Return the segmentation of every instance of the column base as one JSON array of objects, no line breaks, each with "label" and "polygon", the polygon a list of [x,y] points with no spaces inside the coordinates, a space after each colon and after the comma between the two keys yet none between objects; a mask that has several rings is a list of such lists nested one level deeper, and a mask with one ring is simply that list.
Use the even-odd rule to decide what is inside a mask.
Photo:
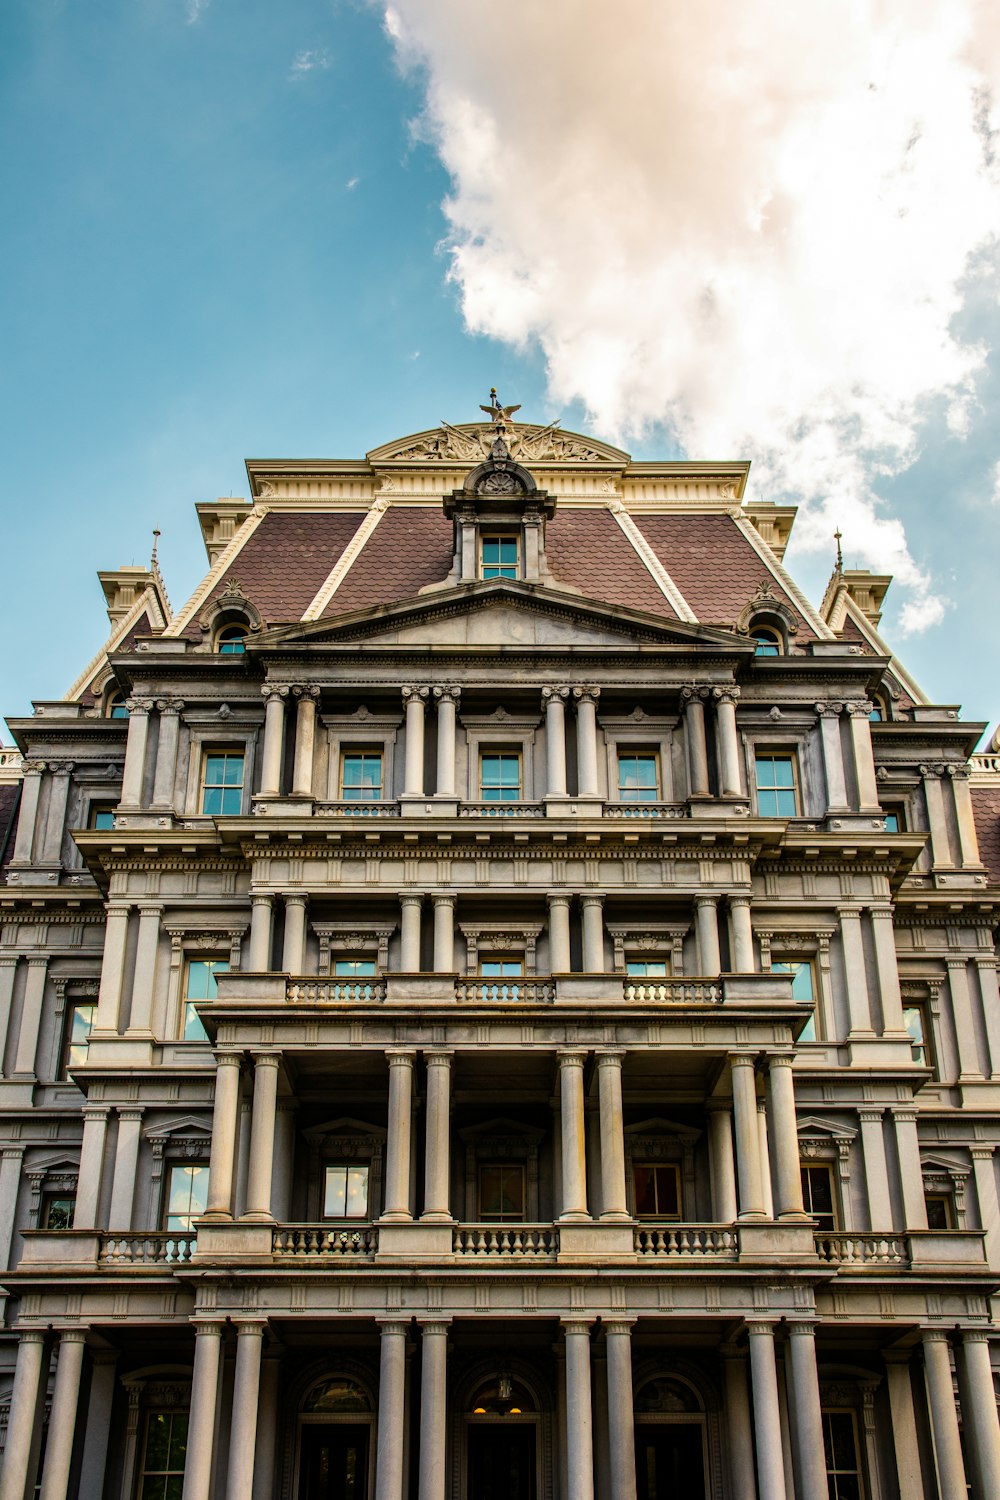
[{"label": "column base", "polygon": [[232,1213],[224,1210],[207,1210],[198,1221],[199,1225],[205,1223],[213,1224],[218,1223],[230,1223],[234,1221],[234,1217]]},{"label": "column base", "polygon": [[379,1225],[404,1224],[409,1224],[415,1222],[412,1214],[404,1211],[387,1211],[381,1215],[379,1219],[375,1222]]},{"label": "column base", "polygon": [[569,1211],[560,1215],[556,1221],[558,1224],[593,1223],[594,1221],[591,1215],[582,1211]]},{"label": "column base", "polygon": [[274,1224],[276,1221],[273,1214],[269,1212],[259,1211],[249,1211],[240,1216],[239,1223],[254,1224]]},{"label": "column base", "polygon": [[599,1218],[599,1222],[607,1224],[627,1224],[631,1225],[634,1222],[631,1215],[624,1211],[608,1211],[600,1214]]},{"label": "column base", "polygon": [[454,1224],[456,1221],[453,1215],[444,1209],[437,1211],[429,1211],[420,1215],[418,1222],[426,1224]]}]

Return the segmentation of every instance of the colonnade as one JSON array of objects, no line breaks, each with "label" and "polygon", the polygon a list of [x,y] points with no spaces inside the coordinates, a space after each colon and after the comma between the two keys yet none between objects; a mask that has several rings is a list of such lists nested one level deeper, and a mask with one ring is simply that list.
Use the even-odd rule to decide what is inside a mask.
[{"label": "colonnade", "polygon": [[[816,1500],[827,1488],[815,1318],[759,1313],[745,1320],[741,1337],[721,1344],[727,1465],[734,1500]],[[275,1362],[262,1360],[269,1324],[260,1316],[233,1317],[236,1350],[226,1453],[216,1452],[222,1379],[225,1320],[199,1316],[193,1319],[194,1351],[183,1500],[209,1500],[213,1471],[224,1472],[226,1500],[271,1495],[277,1414]],[[602,1319],[576,1312],[561,1319],[563,1491],[575,1500],[595,1500],[596,1425],[605,1424],[609,1500],[636,1500],[632,1335],[637,1319],[623,1312]],[[88,1411],[79,1410],[89,1330],[83,1323],[55,1330],[21,1329],[0,1484],[0,1500],[22,1500],[38,1459],[42,1390],[56,1355],[51,1412],[40,1478],[40,1500],[67,1500],[77,1435],[86,1424],[88,1451],[98,1408],[110,1407],[115,1355],[95,1349]],[[918,1331],[938,1500],[966,1500],[968,1480],[982,1500],[1000,1493],[1000,1436],[987,1330],[927,1326]],[[396,1313],[378,1317],[379,1382],[374,1455],[376,1500],[402,1500],[407,1491],[408,1361],[412,1323]],[[416,1317],[420,1349],[420,1405],[416,1462],[419,1500],[444,1500],[448,1464],[449,1343],[462,1326],[442,1311]],[[875,1491],[885,1478],[911,1500],[925,1496],[911,1368],[914,1352],[897,1348],[884,1354],[884,1371],[893,1430],[893,1476],[870,1475]],[[100,1484],[108,1449],[105,1423],[98,1451],[84,1453],[84,1469]],[[607,1372],[598,1389],[594,1353],[599,1333]],[[960,1394],[961,1430],[954,1392],[952,1356]],[[779,1358],[784,1360],[786,1397],[778,1375]],[[869,1448],[869,1466],[879,1467],[877,1451]]]}]

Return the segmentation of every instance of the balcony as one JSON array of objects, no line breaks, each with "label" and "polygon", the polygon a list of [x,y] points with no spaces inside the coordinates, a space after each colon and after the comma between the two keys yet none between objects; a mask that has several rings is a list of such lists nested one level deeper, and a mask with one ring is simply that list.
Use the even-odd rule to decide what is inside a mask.
[{"label": "balcony", "polygon": [[653,802],[640,803],[606,802],[603,806],[603,817],[611,819],[656,820],[686,819],[690,816],[687,804],[681,803]]}]

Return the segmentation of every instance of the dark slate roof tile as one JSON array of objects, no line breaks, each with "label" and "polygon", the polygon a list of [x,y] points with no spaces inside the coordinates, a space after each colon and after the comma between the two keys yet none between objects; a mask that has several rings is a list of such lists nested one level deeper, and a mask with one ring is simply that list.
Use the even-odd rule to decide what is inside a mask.
[{"label": "dark slate roof tile", "polygon": [[980,856],[988,871],[991,883],[1000,883],[1000,788],[973,786],[971,792]]},{"label": "dark slate roof tile", "polygon": [[675,619],[679,616],[660,589],[630,542],[606,508],[595,510],[559,510],[546,527],[546,553],[550,569],[556,582],[563,582],[579,589],[586,597]]}]

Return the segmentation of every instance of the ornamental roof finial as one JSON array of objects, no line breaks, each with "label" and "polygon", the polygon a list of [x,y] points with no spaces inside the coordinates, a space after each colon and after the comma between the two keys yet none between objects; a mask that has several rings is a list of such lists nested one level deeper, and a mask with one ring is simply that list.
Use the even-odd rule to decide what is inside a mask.
[{"label": "ornamental roof finial", "polygon": [[839,528],[833,533],[837,544],[837,551],[836,572],[843,573],[843,557],[841,544],[842,540],[842,534]]},{"label": "ornamental roof finial", "polygon": [[501,404],[495,387],[490,389],[490,402],[488,406],[480,404],[480,409],[489,416],[494,424],[502,433],[513,425],[512,421],[513,413],[520,409],[520,403],[506,407]]}]

